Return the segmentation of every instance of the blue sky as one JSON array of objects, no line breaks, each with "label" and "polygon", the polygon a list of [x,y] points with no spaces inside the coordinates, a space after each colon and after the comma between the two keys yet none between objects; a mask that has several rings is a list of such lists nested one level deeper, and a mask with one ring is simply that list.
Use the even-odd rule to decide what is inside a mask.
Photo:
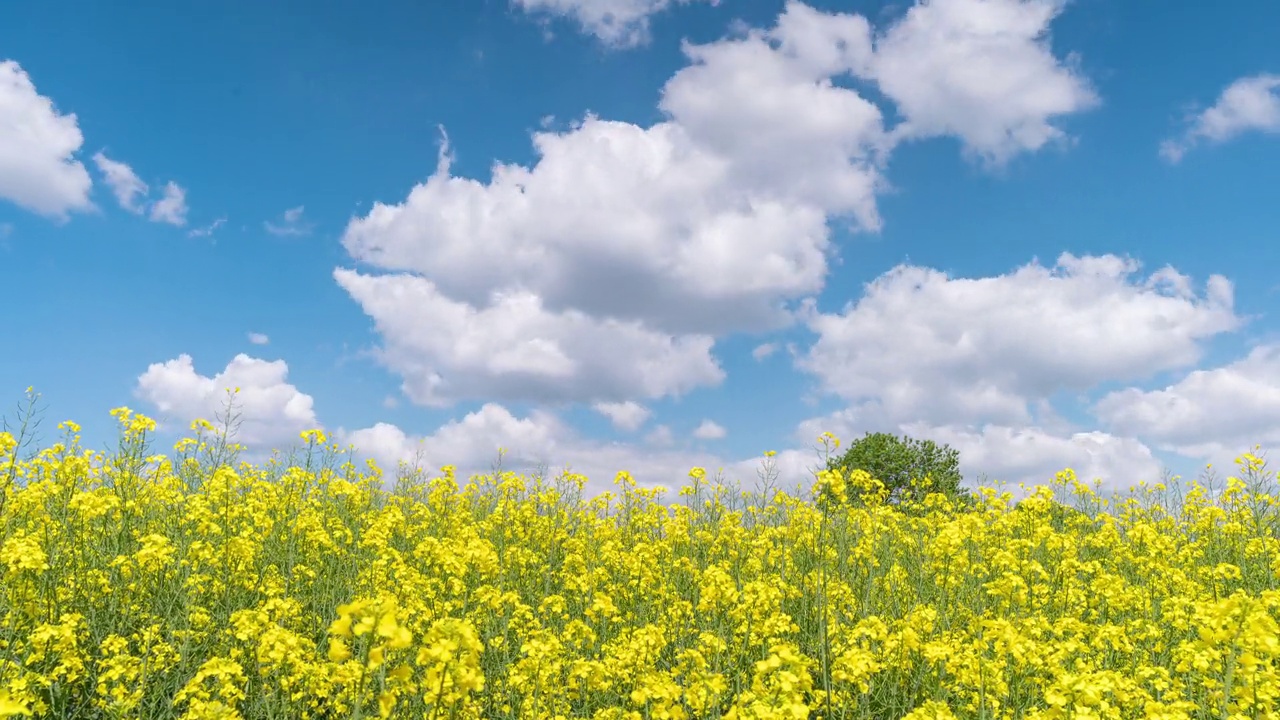
[{"label": "blue sky", "polygon": [[777,449],[784,479],[801,480],[821,430],[851,439],[871,430],[931,437],[960,449],[966,476],[1035,482],[1066,466],[1115,486],[1227,461],[1252,444],[1280,442],[1280,350],[1274,313],[1280,252],[1280,49],[1249,27],[1280,27],[1280,5],[1254,0],[1210,13],[1199,3],[1136,4],[1087,0],[935,0],[927,4],[767,0],[452,0],[434,3],[219,3],[218,9],[88,2],[7,4],[0,13],[0,245],[8,298],[0,390],[9,420],[29,384],[43,394],[46,443],[61,419],[76,419],[95,448],[114,438],[109,409],[124,404],[161,419],[163,448],[221,405],[225,386],[241,386],[241,440],[257,453],[295,443],[299,431],[317,425],[387,464],[421,451],[426,464],[485,470],[501,445],[516,466],[570,464],[602,488],[624,467],[646,484],[677,484],[690,466],[722,467],[749,485],[760,453]]}]

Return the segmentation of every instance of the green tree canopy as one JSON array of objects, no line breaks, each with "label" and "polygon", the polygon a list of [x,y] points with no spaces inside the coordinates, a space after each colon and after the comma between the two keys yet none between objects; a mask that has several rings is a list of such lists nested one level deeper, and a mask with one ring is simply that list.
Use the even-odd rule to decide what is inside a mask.
[{"label": "green tree canopy", "polygon": [[[917,440],[904,436],[900,438],[888,433],[867,433],[865,437],[853,442],[843,454],[828,459],[828,469],[841,469],[847,474],[861,468],[886,486],[889,502],[896,504],[909,499],[920,499],[928,492],[942,493],[955,500],[968,503],[973,496],[961,486],[963,479],[959,471],[959,452],[945,444],[939,445],[931,440]],[[929,477],[932,483],[926,490],[912,485],[912,480]],[[851,486],[849,499],[856,502],[858,490]]]}]

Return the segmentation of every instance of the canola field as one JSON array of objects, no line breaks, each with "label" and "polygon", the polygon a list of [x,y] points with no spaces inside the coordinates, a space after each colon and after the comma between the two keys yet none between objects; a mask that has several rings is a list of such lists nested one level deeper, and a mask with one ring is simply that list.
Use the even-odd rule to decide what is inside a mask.
[{"label": "canola field", "polygon": [[[153,421],[120,408],[121,446],[108,457],[80,447],[76,425],[64,422],[65,441],[23,455],[13,434],[0,434],[0,715],[48,718],[515,718],[677,719],[1176,718],[1280,718],[1280,591],[1276,496],[1262,460],[1246,454],[1222,488],[1195,487],[1182,497],[1159,485],[1140,487],[1123,500],[1103,499],[1067,471],[1022,501],[985,489],[974,508],[958,508],[940,494],[903,507],[881,503],[872,478],[819,473],[805,497],[774,491],[742,494],[693,469],[682,490],[665,497],[619,473],[615,491],[588,499],[580,475],[531,480],[505,471],[461,481],[449,466],[432,475],[385,476],[373,464],[358,469],[314,430],[296,456],[255,466],[222,462],[208,422],[165,457],[152,454]],[[843,501],[850,484],[865,490],[866,502]]]}]

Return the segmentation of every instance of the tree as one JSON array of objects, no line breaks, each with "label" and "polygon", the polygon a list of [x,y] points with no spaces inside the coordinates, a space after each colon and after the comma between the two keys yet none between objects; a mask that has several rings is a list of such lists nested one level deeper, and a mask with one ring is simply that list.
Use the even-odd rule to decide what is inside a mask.
[{"label": "tree", "polygon": [[[840,469],[847,475],[855,470],[863,470],[884,484],[889,494],[888,501],[895,504],[911,499],[921,499],[929,492],[939,492],[966,505],[973,496],[961,486],[962,477],[959,471],[959,452],[944,444],[940,446],[931,440],[915,440],[905,436],[900,438],[887,433],[867,433],[865,437],[853,442],[842,456],[828,458],[828,470]],[[911,481],[930,477],[931,483],[927,489],[914,485]],[[857,489],[850,486],[850,500],[856,500]]]}]

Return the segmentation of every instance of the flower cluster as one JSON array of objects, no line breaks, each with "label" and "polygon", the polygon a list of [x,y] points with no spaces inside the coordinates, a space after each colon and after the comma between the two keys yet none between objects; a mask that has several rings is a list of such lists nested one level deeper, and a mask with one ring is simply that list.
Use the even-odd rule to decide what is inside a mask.
[{"label": "flower cluster", "polygon": [[[1164,485],[1140,486],[1124,497],[1104,498],[1068,471],[1019,500],[989,489],[962,508],[940,494],[889,505],[867,473],[820,472],[811,495],[739,493],[695,467],[673,503],[620,472],[613,491],[584,497],[584,477],[567,474],[551,481],[501,472],[460,481],[448,465],[433,479],[409,472],[388,480],[373,462],[362,472],[318,430],[305,433],[305,464],[233,465],[204,436],[213,426],[196,422],[171,459],[148,453],[153,420],[120,408],[121,450],[110,457],[82,449],[75,423],[63,423],[66,440],[21,460],[14,437],[0,432],[0,574],[0,715],[79,718],[497,718],[639,720],[854,718],[1055,720],[1105,718],[1280,718],[1280,509],[1261,458],[1247,454],[1222,489],[1195,485],[1181,498]],[[843,502],[852,487],[865,502]]]}]

